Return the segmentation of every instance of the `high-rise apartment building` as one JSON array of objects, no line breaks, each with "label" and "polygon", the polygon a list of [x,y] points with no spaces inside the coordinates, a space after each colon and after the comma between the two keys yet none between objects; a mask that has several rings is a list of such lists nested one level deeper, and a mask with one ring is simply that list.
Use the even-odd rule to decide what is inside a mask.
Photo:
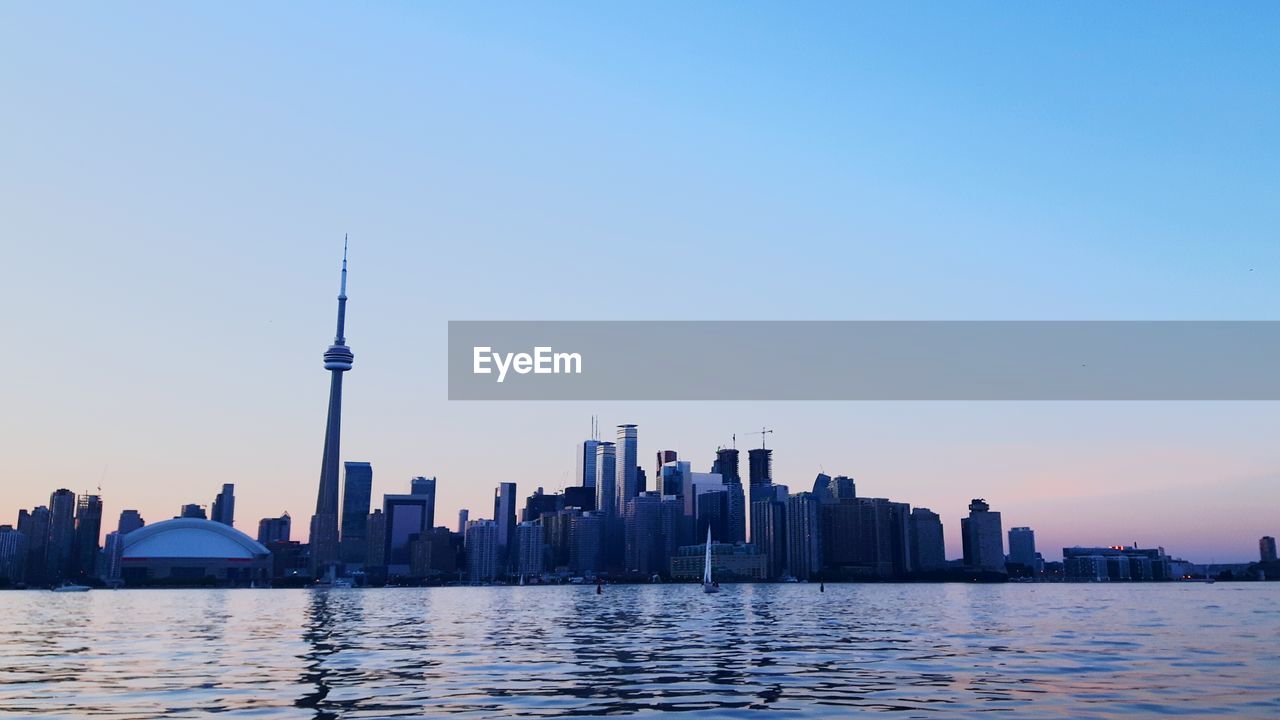
[{"label": "high-rise apartment building", "polygon": [[1005,572],[1005,562],[1001,514],[990,510],[989,505],[982,499],[974,499],[969,506],[969,516],[961,519],[961,530],[965,565],[973,569],[991,572]]},{"label": "high-rise apartment building", "polygon": [[344,471],[342,501],[340,511],[340,528],[339,555],[342,562],[348,565],[361,565],[365,562],[369,545],[367,525],[371,508],[373,471],[370,462],[350,462],[344,462]]}]

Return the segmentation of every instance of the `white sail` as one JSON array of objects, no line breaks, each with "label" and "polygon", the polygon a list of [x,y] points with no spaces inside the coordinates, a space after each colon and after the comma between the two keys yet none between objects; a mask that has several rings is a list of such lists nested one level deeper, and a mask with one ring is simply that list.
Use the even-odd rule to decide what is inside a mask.
[{"label": "white sail", "polygon": [[711,527],[707,528],[707,536],[705,548],[705,553],[704,576],[703,580],[704,584],[712,584],[711,560],[712,556],[711,549]]}]

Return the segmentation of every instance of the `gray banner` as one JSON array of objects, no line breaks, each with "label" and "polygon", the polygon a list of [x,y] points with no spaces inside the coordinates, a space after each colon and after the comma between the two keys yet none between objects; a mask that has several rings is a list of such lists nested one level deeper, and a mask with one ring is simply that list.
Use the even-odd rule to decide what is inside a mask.
[{"label": "gray banner", "polygon": [[449,399],[454,400],[1280,400],[1280,321],[450,321],[449,326]]}]

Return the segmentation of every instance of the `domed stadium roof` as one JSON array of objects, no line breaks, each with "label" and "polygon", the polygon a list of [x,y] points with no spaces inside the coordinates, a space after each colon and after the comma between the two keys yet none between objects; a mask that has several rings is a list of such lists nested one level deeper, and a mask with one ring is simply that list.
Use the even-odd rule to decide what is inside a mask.
[{"label": "domed stadium roof", "polygon": [[252,559],[269,555],[268,549],[247,535],[229,526],[214,521],[192,518],[177,518],[148,525],[128,533],[123,537],[123,555],[124,559],[169,558]]}]

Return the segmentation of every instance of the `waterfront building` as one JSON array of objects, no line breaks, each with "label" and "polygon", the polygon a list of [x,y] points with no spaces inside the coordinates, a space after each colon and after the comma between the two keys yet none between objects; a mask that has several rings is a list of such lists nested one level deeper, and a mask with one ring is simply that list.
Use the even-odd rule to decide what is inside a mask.
[{"label": "waterfront building", "polygon": [[284,512],[280,517],[260,519],[258,526],[257,540],[264,545],[269,545],[276,542],[288,542],[291,538],[291,518],[288,512]]},{"label": "waterfront building", "polygon": [[888,579],[905,575],[913,568],[909,527],[910,508],[907,504],[894,502],[881,498],[846,498],[838,501],[822,503],[822,528],[823,560],[833,577]]},{"label": "waterfront building", "polygon": [[103,553],[103,567],[101,575],[101,579],[110,584],[114,585],[122,582],[123,555],[125,534],[116,531],[107,534],[104,544]]},{"label": "waterfront building", "polygon": [[209,581],[243,584],[257,580],[266,580],[271,570],[271,554],[268,549],[243,533],[227,525],[209,520],[190,518],[178,518],[148,525],[123,536],[121,554],[121,576],[126,584],[169,583],[195,583]]},{"label": "waterfront building", "polygon": [[516,529],[516,541],[517,555],[514,563],[516,575],[522,576],[539,577],[545,572],[545,544],[542,527],[534,521],[526,521],[519,524]]},{"label": "waterfront building", "polygon": [[471,583],[489,582],[495,579],[498,573],[498,534],[499,524],[491,520],[482,520],[469,521],[465,534],[465,546],[469,579]]},{"label": "waterfront building", "polygon": [[96,577],[103,508],[100,496],[87,494],[77,498],[75,521],[75,530],[72,563],[72,577],[79,579]]},{"label": "waterfront building", "polygon": [[512,482],[503,482],[495,489],[494,506],[494,519],[497,529],[497,568],[499,574],[506,574],[512,564],[514,552],[515,532],[517,523],[516,510],[516,484]]},{"label": "waterfront building", "polygon": [[126,509],[121,511],[118,522],[117,531],[121,536],[146,525],[145,521],[136,509]]},{"label": "waterfront building", "polygon": [[969,506],[969,516],[961,519],[961,529],[964,564],[971,569],[992,572],[1005,572],[1005,559],[1001,516],[1000,512],[993,512],[984,499],[973,499]]},{"label": "waterfront building", "polygon": [[580,512],[569,516],[567,532],[568,550],[568,568],[571,573],[583,576],[592,576],[604,570],[605,559],[602,544],[606,522],[616,520],[595,512]]},{"label": "waterfront building", "polygon": [[46,567],[44,580],[46,584],[57,584],[72,575],[73,552],[75,537],[75,521],[76,495],[71,491],[62,487],[51,494],[49,506],[49,520],[45,562]]},{"label": "waterfront building", "polygon": [[624,515],[625,531],[625,549],[623,570],[627,573],[647,578],[657,574],[665,574],[667,570],[664,558],[664,545],[662,517],[662,496],[656,492],[645,492],[628,501]]},{"label": "waterfront building", "polygon": [[347,249],[345,239],[338,304],[336,329],[334,343],[324,352],[323,365],[330,374],[330,385],[328,411],[315,514],[310,523],[310,569],[313,577],[326,576],[339,560],[339,471],[343,374],[352,368],[354,356],[346,343],[345,334],[347,266]]},{"label": "waterfront building", "polygon": [[384,563],[389,577],[407,575],[410,570],[410,546],[411,536],[418,535],[431,526],[429,516],[434,504],[434,498],[427,495],[403,494],[384,494],[383,513],[385,518]]},{"label": "waterfront building", "polygon": [[1175,579],[1173,563],[1162,548],[1139,548],[1132,546],[1117,545],[1106,547],[1071,547],[1063,549],[1063,562],[1064,576],[1068,581],[1085,582],[1162,581]]},{"label": "waterfront building", "polygon": [[234,491],[234,483],[224,483],[220,492],[213,501],[210,510],[210,519],[215,522],[219,522],[229,526],[234,526],[234,510],[235,506]]},{"label": "waterfront building", "polygon": [[26,536],[9,525],[0,525],[0,587],[9,587],[25,583],[28,551],[28,542]]},{"label": "waterfront building", "polygon": [[1265,536],[1260,539],[1259,544],[1260,562],[1277,562],[1277,548],[1275,538],[1270,536]]},{"label": "waterfront building", "polygon": [[821,513],[822,504],[818,496],[810,492],[801,492],[789,496],[787,503],[786,523],[787,543],[787,567],[790,575],[800,580],[811,580],[819,577],[822,569]]},{"label": "waterfront building", "polygon": [[344,471],[340,520],[339,555],[341,561],[346,565],[359,566],[365,563],[369,544],[367,525],[371,509],[373,470],[370,462],[344,462]]},{"label": "waterfront building", "polygon": [[410,576],[417,578],[456,578],[459,566],[458,559],[461,537],[444,527],[435,527],[426,530],[410,539],[411,551]]},{"label": "waterfront building", "polygon": [[911,512],[909,523],[909,545],[914,570],[918,572],[936,572],[946,569],[945,544],[943,526],[939,516],[927,508],[914,508]]},{"label": "waterfront building", "polygon": [[433,477],[416,476],[410,479],[410,495],[423,499],[425,511],[424,520],[426,527],[435,527],[435,514],[437,479]]},{"label": "waterfront building", "polygon": [[1039,575],[1043,565],[1043,561],[1035,549],[1035,542],[1034,531],[1028,527],[1015,527],[1008,530],[1008,563],[1019,566],[1020,571],[1035,576]]},{"label": "waterfront building", "polygon": [[788,539],[786,527],[787,505],[787,490],[785,486],[771,484],[756,488],[758,499],[751,506],[751,543],[766,559],[766,579],[776,579],[785,574],[788,558]]},{"label": "waterfront building", "polygon": [[[736,581],[760,581],[772,579],[767,557],[751,544],[712,542],[711,547],[712,576],[717,582]],[[670,575],[673,580],[692,581],[701,580],[704,572],[706,543],[679,547],[671,561]]]},{"label": "waterfront building", "polygon": [[374,509],[370,514],[367,521],[366,530],[368,534],[367,547],[365,555],[365,565],[366,571],[370,568],[385,568],[387,564],[387,530],[386,515],[382,509]]},{"label": "waterfront building", "polygon": [[30,587],[41,587],[47,584],[48,571],[47,560],[47,550],[50,533],[50,512],[46,506],[38,506],[31,511],[21,510],[18,517],[17,531],[22,533],[26,539],[27,549],[27,557],[25,565],[25,582]]}]

